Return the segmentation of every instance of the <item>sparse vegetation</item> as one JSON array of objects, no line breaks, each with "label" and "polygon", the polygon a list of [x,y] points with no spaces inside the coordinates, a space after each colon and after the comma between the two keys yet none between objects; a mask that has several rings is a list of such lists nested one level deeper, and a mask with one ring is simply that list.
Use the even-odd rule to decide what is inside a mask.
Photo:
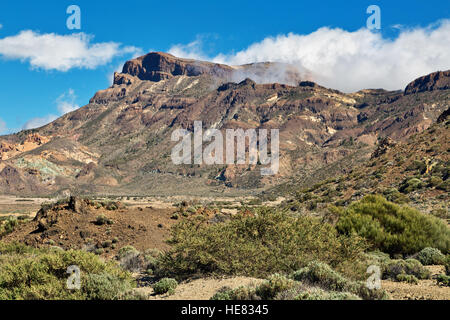
[{"label": "sparse vegetation", "polygon": [[105,225],[112,225],[114,223],[112,219],[109,218],[104,215],[98,215],[96,219],[95,224],[100,226]]},{"label": "sparse vegetation", "polygon": [[173,295],[175,292],[176,287],[177,289],[178,283],[175,279],[169,278],[164,278],[159,281],[153,285],[154,292],[159,295],[168,293],[166,294]]},{"label": "sparse vegetation", "polygon": [[409,259],[403,260],[397,259],[399,260],[392,260],[388,262],[384,265],[382,267],[383,278],[386,279],[398,280],[398,275],[410,275],[414,276],[418,279],[430,279],[430,271],[423,266],[419,261],[414,259]]},{"label": "sparse vegetation", "polygon": [[387,298],[387,294],[383,290],[369,289],[363,282],[359,282],[347,279],[342,275],[334,270],[328,265],[322,262],[314,261],[307,265],[308,266],[297,271],[292,275],[295,280],[305,282],[309,284],[319,286],[331,291],[342,292],[348,292],[356,295],[364,299],[370,300],[375,299],[383,299]]}]

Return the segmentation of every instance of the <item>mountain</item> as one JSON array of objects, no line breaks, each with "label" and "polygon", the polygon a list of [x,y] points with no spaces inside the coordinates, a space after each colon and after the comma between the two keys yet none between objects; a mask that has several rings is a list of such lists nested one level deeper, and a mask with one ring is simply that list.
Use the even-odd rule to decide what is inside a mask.
[{"label": "mountain", "polygon": [[424,131],[414,134],[404,141],[395,141],[388,137],[381,139],[368,161],[353,168],[347,173],[321,181],[316,181],[307,187],[300,188],[298,183],[292,182],[275,187],[292,190],[292,197],[284,204],[292,210],[303,212],[318,211],[332,204],[339,206],[345,206],[368,194],[382,194],[390,201],[415,207],[422,212],[431,213],[441,218],[450,220],[449,210],[450,196],[450,107],[442,113],[437,122],[432,125]]},{"label": "mountain", "polygon": [[[348,94],[313,83],[308,70],[300,70],[294,66],[276,63],[259,63],[240,66],[230,66],[208,62],[177,58],[165,53],[153,52],[126,62],[121,73],[115,73],[113,86],[95,94],[88,105],[68,114],[41,128],[0,137],[0,194],[23,195],[98,194],[142,195],[232,195],[255,194],[295,181],[299,186],[347,172],[356,166],[369,160],[379,141],[386,137],[401,142],[429,128],[450,105],[450,71],[437,72],[411,82],[404,91],[387,91],[380,89],[370,89]],[[173,130],[183,128],[192,132],[194,121],[202,121],[204,129],[216,128],[225,134],[225,129],[280,129],[280,167],[278,175],[261,176],[261,165],[176,165],[171,162],[171,151],[177,142],[170,141]],[[286,83],[266,83],[274,81]]]}]

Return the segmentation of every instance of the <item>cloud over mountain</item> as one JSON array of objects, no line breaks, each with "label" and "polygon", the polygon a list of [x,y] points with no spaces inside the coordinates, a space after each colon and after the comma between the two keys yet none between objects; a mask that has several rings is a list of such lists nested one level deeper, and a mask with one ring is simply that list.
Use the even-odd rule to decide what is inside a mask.
[{"label": "cloud over mountain", "polygon": [[[401,28],[398,35],[395,39],[386,39],[379,33],[374,33],[365,28],[351,32],[337,28],[333,29],[326,27],[321,28],[309,34],[303,35],[293,33],[266,38],[259,42],[252,44],[242,51],[229,54],[221,54],[208,59],[217,62],[235,65],[257,62],[279,62],[292,64],[301,69],[309,70],[313,80],[325,86],[339,89],[348,92],[355,91],[365,88],[403,89],[410,80],[424,74],[439,70],[446,70],[450,65],[450,20],[447,19],[423,28]],[[186,45],[179,44],[172,47],[169,52],[178,56],[191,58],[206,59],[201,49],[202,44],[198,39],[191,43]],[[280,73],[280,79],[286,78]]]}]

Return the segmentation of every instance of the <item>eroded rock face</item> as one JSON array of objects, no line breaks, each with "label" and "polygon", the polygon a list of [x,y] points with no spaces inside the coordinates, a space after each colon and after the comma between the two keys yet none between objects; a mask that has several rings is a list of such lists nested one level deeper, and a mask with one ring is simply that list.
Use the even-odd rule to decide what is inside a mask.
[{"label": "eroded rock face", "polygon": [[[177,58],[167,53],[153,52],[146,55],[129,61],[124,65],[122,73],[136,77],[141,80],[159,81],[182,75],[189,76],[196,76],[204,74],[207,74],[219,77],[229,77],[234,68],[225,65],[187,59]],[[123,77],[116,77],[114,84],[120,84],[123,82]]]},{"label": "eroded rock face", "polygon": [[407,95],[420,92],[438,90],[445,90],[450,89],[450,70],[445,71],[435,72],[425,76],[419,78],[415,80],[408,85],[405,90],[405,95]]}]

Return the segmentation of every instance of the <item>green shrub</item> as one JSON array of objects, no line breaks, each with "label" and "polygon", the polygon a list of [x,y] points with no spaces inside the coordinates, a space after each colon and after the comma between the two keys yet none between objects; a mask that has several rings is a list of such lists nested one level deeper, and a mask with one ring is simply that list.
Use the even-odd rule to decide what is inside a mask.
[{"label": "green shrub", "polygon": [[121,298],[121,296],[132,289],[131,284],[128,282],[124,281],[118,277],[105,272],[98,274],[91,274],[87,275],[86,284],[83,286],[83,290],[89,298],[91,300],[117,300]]},{"label": "green shrub", "polygon": [[439,274],[436,279],[438,284],[444,286],[450,286],[450,276],[442,274]]},{"label": "green shrub", "polygon": [[450,192],[450,180],[447,180],[443,182],[436,187],[437,189],[442,190],[446,192]]},{"label": "green shrub", "polygon": [[261,300],[261,299],[256,293],[256,289],[254,288],[242,286],[241,287],[234,289],[232,289],[228,287],[224,287],[219,290],[210,300]]},{"label": "green shrub", "polygon": [[298,292],[294,290],[286,293],[286,297],[282,297],[283,300],[360,300],[362,299],[358,296],[349,292],[342,292],[326,291],[322,289],[318,288],[314,288]]},{"label": "green shrub", "polygon": [[398,190],[394,188],[389,188],[391,189],[388,189],[383,192],[384,197],[389,201],[400,204],[403,204],[409,202],[409,198],[405,195],[404,194],[399,192]]},{"label": "green shrub", "polygon": [[131,254],[136,255],[134,254],[139,254],[139,252],[137,249],[130,245],[129,245],[122,247],[118,252],[117,257],[119,260]]},{"label": "green shrub", "polygon": [[336,226],[339,233],[347,235],[357,234],[368,240],[372,248],[380,250],[391,254],[413,254],[427,247],[434,247],[439,249],[443,252],[448,252],[450,245],[450,230],[444,222],[439,219],[429,215],[425,215],[414,209],[404,206],[397,205],[386,200],[382,196],[370,195],[357,202],[352,203],[340,218]]},{"label": "green shrub", "polygon": [[432,247],[428,247],[426,248],[425,248],[417,254],[417,260],[418,260],[424,265],[441,265],[445,263],[445,259],[446,259],[445,255],[443,255],[439,249],[431,248]]},{"label": "green shrub", "polygon": [[378,266],[385,264],[391,260],[389,254],[384,253],[380,251],[372,251],[374,252],[370,252],[366,253],[367,261],[368,265],[380,265]]},{"label": "green shrub", "polygon": [[164,278],[159,281],[153,285],[154,292],[159,295],[168,293],[170,295],[174,294],[178,284],[176,280],[171,278]]},{"label": "green shrub", "polygon": [[118,210],[119,206],[118,207],[117,203],[111,202],[112,203],[108,203],[105,207],[107,210],[111,211]]},{"label": "green shrub", "polygon": [[315,261],[310,263],[307,267],[301,269],[293,273],[294,280],[308,283],[308,284],[321,287],[331,291],[342,292],[348,292],[356,295],[366,300],[384,299],[388,299],[387,293],[383,290],[367,288],[366,284],[362,282],[353,281],[346,278],[342,275],[334,270],[327,264]]},{"label": "green shrub", "polygon": [[[72,250],[67,251],[51,249],[36,249],[20,244],[5,244],[0,242],[0,300],[82,300],[97,299],[103,295],[111,295],[111,287],[103,286],[106,282],[99,281],[95,275],[102,275],[114,280],[115,296],[119,297],[123,290],[134,287],[134,282],[130,274],[111,262],[104,262],[92,253]],[[69,276],[67,269],[71,265],[79,266],[81,273],[81,290],[67,290],[67,280]]]},{"label": "green shrub", "polygon": [[418,284],[418,279],[414,275],[404,274],[398,274],[396,277],[396,281],[402,282],[406,282],[412,284]]},{"label": "green shrub", "polygon": [[409,193],[422,188],[424,185],[424,184],[420,179],[414,178],[410,178],[412,179],[405,179],[401,185],[400,186],[399,191],[403,193]]},{"label": "green shrub", "polygon": [[113,223],[113,221],[104,215],[98,215],[96,219],[95,224],[100,226],[105,224],[112,225]]},{"label": "green shrub", "polygon": [[398,275],[403,274],[408,275],[412,275],[419,279],[430,279],[430,271],[423,266],[418,260],[412,259],[407,259],[405,260],[394,260],[390,261],[382,267],[383,279],[391,279],[396,280]]},{"label": "green shrub", "polygon": [[185,276],[199,273],[210,274],[240,275],[264,277],[277,272],[289,273],[302,267],[312,260],[318,260],[326,262],[343,271],[354,272],[363,255],[363,251],[366,247],[359,237],[353,236],[338,235],[333,226],[322,222],[318,219],[307,217],[297,217],[273,209],[263,208],[255,212],[255,216],[236,215],[225,221],[213,224],[208,224],[206,218],[184,219],[172,228],[172,235],[169,242],[172,246],[171,250],[161,257],[161,263],[159,276]]},{"label": "green shrub", "polygon": [[9,217],[2,225],[0,220],[0,237],[7,235],[11,233],[16,229],[19,224],[19,220],[17,218],[13,217]]},{"label": "green shrub", "polygon": [[278,294],[282,292],[290,289],[294,286],[295,282],[291,279],[279,274],[275,274],[267,278],[269,279],[256,288],[255,292],[261,299],[266,300],[270,300],[275,298]]}]

